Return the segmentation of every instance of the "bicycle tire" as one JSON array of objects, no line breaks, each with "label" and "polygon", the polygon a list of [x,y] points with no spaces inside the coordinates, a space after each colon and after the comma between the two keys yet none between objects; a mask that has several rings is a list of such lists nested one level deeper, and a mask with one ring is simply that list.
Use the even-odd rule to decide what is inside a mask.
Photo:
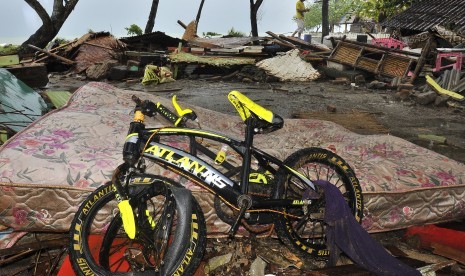
[{"label": "bicycle tire", "polygon": [[[166,178],[152,175],[143,175],[158,179],[155,183],[141,187],[136,187],[137,195],[131,192],[131,205],[135,206],[136,222],[138,233],[134,240],[129,239],[123,229],[121,217],[116,206],[116,195],[110,182],[93,191],[84,201],[77,212],[71,224],[70,231],[71,240],[69,252],[70,260],[73,268],[78,275],[192,275],[202,259],[206,244],[206,227],[203,214],[196,200],[192,197],[192,212],[187,235],[176,235],[177,225],[184,222],[176,220],[182,211],[169,190],[179,186],[178,183]],[[154,239],[159,231],[164,239]],[[170,248],[174,243],[179,244],[176,248]],[[151,215],[142,216],[143,211]]]},{"label": "bicycle tire", "polygon": [[[297,151],[290,155],[284,162],[285,165],[292,168],[313,181],[319,179],[328,181],[337,186],[343,195],[351,210],[356,219],[360,222],[363,214],[363,206],[362,191],[358,180],[352,168],[338,155],[330,151],[319,148],[306,148]],[[323,222],[325,202],[323,190],[316,187],[320,197],[316,200],[312,200],[312,204],[308,205],[306,210],[302,207],[292,207],[282,210],[284,214],[279,214],[275,222],[276,231],[279,237],[285,244],[294,246],[301,251],[314,257],[320,257],[327,258],[329,255],[329,251],[326,246],[325,241],[324,220]],[[278,170],[278,176],[275,197],[282,199],[287,199],[300,200],[304,199],[303,193],[311,193],[313,190],[294,176],[290,174],[284,169]]]}]

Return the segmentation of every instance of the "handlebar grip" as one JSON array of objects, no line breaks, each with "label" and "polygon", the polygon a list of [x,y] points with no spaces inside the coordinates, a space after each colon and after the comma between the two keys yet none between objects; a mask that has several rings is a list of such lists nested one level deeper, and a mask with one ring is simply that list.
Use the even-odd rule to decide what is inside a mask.
[{"label": "handlebar grip", "polygon": [[159,113],[169,121],[175,126],[179,126],[177,125],[182,121],[180,117],[179,117],[164,106],[160,103],[158,101],[157,105],[157,109],[158,113]]},{"label": "handlebar grip", "polygon": [[157,111],[156,109],[157,109],[156,105],[152,102],[148,100],[145,100],[143,101],[136,96],[134,95],[133,94],[132,99],[136,104],[136,111],[137,109],[139,110],[145,115],[151,117],[155,116]]}]

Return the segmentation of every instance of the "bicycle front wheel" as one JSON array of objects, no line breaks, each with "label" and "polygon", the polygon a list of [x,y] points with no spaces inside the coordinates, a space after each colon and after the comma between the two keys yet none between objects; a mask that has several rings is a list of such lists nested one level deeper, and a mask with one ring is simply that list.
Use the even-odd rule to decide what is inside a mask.
[{"label": "bicycle front wheel", "polygon": [[70,254],[70,260],[74,270],[79,275],[192,275],[203,257],[206,241],[206,228],[203,214],[197,202],[192,198],[192,213],[188,222],[188,235],[180,235],[177,231],[184,222],[180,221],[183,210],[175,199],[169,187],[180,185],[169,179],[157,176],[157,181],[145,187],[135,187],[139,190],[131,193],[131,205],[134,209],[137,233],[135,239],[130,239],[124,231],[121,216],[117,207],[116,195],[111,184],[103,185],[90,194],[81,205],[72,222],[70,230],[71,237]]},{"label": "bicycle front wheel", "polygon": [[[325,208],[326,202],[323,194],[323,189],[314,190],[284,169],[280,169],[275,194],[279,199],[289,199],[301,201],[307,199],[310,195],[315,198],[310,205],[306,205],[284,208],[283,213],[279,215],[275,223],[277,233],[283,242],[289,245],[291,244],[300,250],[314,257],[325,257],[329,256],[329,251],[326,246],[326,240],[324,219]],[[363,208],[362,191],[358,180],[350,166],[339,156],[332,152],[321,148],[306,148],[297,151],[288,157],[283,163],[313,181],[318,180],[325,180],[336,186],[341,192],[356,219],[360,222],[363,214]]]}]

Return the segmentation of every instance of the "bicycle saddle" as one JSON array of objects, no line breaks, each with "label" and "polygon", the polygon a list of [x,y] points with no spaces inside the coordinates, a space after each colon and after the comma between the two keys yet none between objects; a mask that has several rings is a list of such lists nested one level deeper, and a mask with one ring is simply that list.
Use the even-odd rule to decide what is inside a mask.
[{"label": "bicycle saddle", "polygon": [[256,118],[254,127],[257,133],[267,133],[272,132],[279,129],[283,127],[284,122],[283,118],[267,109],[257,104],[244,95],[238,91],[231,91],[228,95],[228,99],[236,109],[244,122],[250,117],[252,116]]}]

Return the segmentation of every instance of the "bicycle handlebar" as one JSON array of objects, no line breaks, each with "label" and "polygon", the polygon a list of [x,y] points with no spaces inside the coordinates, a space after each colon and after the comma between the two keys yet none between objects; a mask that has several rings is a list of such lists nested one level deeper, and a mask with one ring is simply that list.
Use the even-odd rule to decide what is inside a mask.
[{"label": "bicycle handlebar", "polygon": [[173,97],[173,104],[175,108],[179,115],[179,116],[174,113],[166,107],[159,102],[156,103],[156,104],[148,100],[143,101],[136,96],[134,94],[131,99],[137,104],[136,111],[138,107],[144,115],[151,117],[155,116],[158,113],[171,122],[174,126],[178,126],[182,127],[186,126],[186,120],[196,120],[197,116],[193,110],[187,109],[182,110],[178,104],[177,104],[175,95]]}]

